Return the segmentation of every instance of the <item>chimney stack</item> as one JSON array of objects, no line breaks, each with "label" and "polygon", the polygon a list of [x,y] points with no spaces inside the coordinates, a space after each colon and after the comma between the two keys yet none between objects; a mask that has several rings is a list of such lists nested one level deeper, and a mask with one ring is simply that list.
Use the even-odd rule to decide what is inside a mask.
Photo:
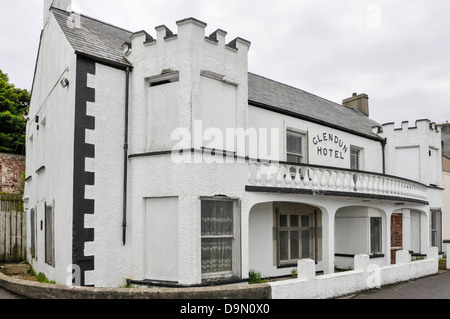
[{"label": "chimney stack", "polygon": [[345,106],[356,110],[367,116],[369,116],[369,110],[368,99],[369,99],[368,95],[363,93],[361,94],[353,93],[353,96],[349,98],[343,100],[342,104]]},{"label": "chimney stack", "polygon": [[44,18],[43,25],[45,26],[50,16],[50,11],[51,7],[66,11],[71,12],[71,0],[44,0]]}]

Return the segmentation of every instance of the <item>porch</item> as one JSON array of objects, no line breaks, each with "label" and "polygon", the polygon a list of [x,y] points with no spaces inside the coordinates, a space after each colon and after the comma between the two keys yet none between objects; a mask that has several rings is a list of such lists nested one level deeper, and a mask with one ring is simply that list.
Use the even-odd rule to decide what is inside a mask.
[{"label": "porch", "polygon": [[[380,267],[394,264],[397,250],[407,251],[411,254],[425,255],[430,244],[430,218],[426,186],[416,182],[382,174],[307,165],[295,165],[288,163],[249,163],[249,182],[246,187],[248,214],[248,270],[253,269],[268,277],[287,276],[296,268],[298,260],[309,259],[314,261],[315,271],[330,275],[337,269],[355,269],[354,256],[362,254],[367,255],[371,263]],[[401,222],[398,227],[398,216]]]}]

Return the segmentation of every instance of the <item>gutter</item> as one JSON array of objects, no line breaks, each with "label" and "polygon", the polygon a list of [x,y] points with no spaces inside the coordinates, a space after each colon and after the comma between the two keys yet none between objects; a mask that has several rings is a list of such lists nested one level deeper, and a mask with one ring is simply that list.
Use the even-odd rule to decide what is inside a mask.
[{"label": "gutter", "polygon": [[127,215],[127,189],[128,167],[128,121],[129,113],[128,115],[129,109],[129,89],[130,69],[128,66],[125,70],[126,76],[125,102],[125,112],[124,135],[124,150],[123,165],[124,163],[123,172],[124,177],[123,184],[123,210],[122,233],[122,242],[125,247],[126,241]]}]

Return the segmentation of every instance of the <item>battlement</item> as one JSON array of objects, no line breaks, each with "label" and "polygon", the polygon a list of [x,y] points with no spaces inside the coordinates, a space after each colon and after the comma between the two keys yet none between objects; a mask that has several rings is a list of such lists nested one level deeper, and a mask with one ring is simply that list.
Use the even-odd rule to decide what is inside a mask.
[{"label": "battlement", "polygon": [[206,23],[192,17],[176,21],[177,29],[177,33],[174,32],[165,25],[160,25],[155,27],[156,33],[156,37],[154,37],[144,30],[134,33],[131,38],[131,42],[124,43],[125,51],[128,55],[132,52],[131,48],[139,45],[150,46],[180,39],[188,39],[196,43],[203,41],[214,45],[226,47],[232,51],[238,52],[240,49],[246,53],[250,47],[251,42],[240,37],[237,37],[227,43],[226,36],[227,36],[227,32],[221,29],[217,29],[209,35],[205,36]]},{"label": "battlement", "polygon": [[427,119],[420,119],[415,121],[415,126],[409,126],[409,121],[403,121],[400,127],[396,127],[394,122],[385,123],[380,126],[375,126],[371,129],[374,133],[379,134],[391,132],[404,132],[410,130],[433,131],[439,134],[439,125]]}]

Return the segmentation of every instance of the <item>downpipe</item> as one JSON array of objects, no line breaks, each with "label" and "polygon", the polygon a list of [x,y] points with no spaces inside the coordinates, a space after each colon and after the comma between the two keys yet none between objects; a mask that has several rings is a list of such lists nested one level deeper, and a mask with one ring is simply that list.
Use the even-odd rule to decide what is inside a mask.
[{"label": "downpipe", "polygon": [[125,71],[126,73],[126,78],[125,101],[125,112],[124,135],[124,142],[123,173],[124,178],[123,183],[123,210],[122,233],[122,238],[123,246],[127,245],[126,244],[127,216],[127,189],[128,167],[128,121],[129,113],[128,115],[129,109],[129,89],[130,69],[128,66]]}]

